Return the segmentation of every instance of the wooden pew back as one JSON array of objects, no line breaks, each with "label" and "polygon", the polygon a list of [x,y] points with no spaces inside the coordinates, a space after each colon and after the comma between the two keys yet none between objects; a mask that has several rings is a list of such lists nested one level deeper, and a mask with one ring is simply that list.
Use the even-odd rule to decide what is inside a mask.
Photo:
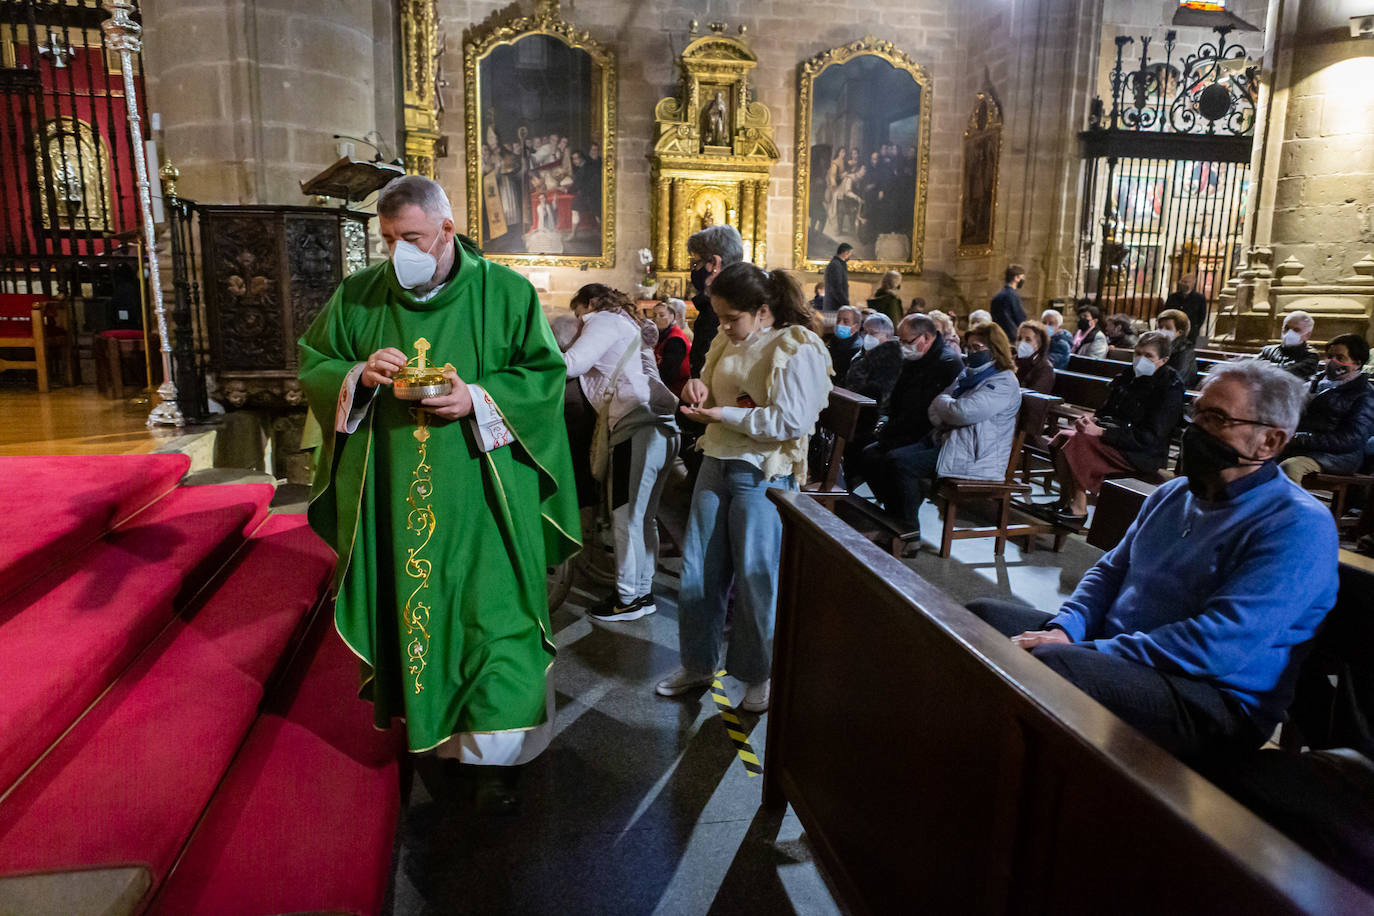
[{"label": "wooden pew back", "polygon": [[917,912],[1352,913],[1374,909],[1374,899],[1340,877],[900,563],[878,550],[833,515],[799,494],[772,490],[784,523],[771,707],[765,758],[764,806],[777,810],[790,801],[845,906],[853,913]]},{"label": "wooden pew back", "polygon": [[1056,370],[1054,383],[1051,393],[1066,403],[1091,410],[1099,409],[1106,401],[1108,386],[1111,379],[1068,370]]},{"label": "wooden pew back", "polygon": [[1114,378],[1128,367],[1120,361],[1109,358],[1105,359],[1079,355],[1071,355],[1067,367],[1068,371],[1110,379]]}]

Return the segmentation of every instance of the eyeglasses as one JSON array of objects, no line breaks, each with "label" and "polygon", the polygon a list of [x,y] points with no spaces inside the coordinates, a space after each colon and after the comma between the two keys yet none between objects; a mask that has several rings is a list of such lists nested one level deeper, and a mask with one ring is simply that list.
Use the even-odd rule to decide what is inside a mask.
[{"label": "eyeglasses", "polygon": [[965,346],[968,353],[980,352],[988,350],[988,346],[980,342],[970,342]]},{"label": "eyeglasses", "polygon": [[1281,427],[1265,421],[1234,417],[1216,408],[1193,408],[1191,422],[1216,429],[1227,429],[1237,426],[1246,425],[1273,428],[1277,429]]}]

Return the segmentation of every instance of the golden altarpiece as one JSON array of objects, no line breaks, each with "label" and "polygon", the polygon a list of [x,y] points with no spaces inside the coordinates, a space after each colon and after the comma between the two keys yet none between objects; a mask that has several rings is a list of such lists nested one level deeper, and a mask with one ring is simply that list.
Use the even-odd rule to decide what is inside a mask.
[{"label": "golden altarpiece", "polygon": [[681,79],[678,95],[662,99],[655,108],[655,141],[650,155],[652,188],[652,248],[661,295],[689,296],[687,238],[708,225],[729,224],[739,230],[744,243],[744,258],[766,267],[767,216],[770,172],[779,155],[772,136],[771,113],[763,103],[751,99],[747,77],[758,61],[743,39],[724,35],[722,23],[712,23],[710,32],[691,41],[680,56]]}]

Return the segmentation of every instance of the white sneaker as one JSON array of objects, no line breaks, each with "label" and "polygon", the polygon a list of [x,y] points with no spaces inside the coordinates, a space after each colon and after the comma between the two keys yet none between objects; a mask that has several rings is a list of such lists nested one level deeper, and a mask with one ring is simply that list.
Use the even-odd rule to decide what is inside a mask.
[{"label": "white sneaker", "polygon": [[710,685],[714,680],[714,674],[699,675],[688,671],[684,668],[679,668],[671,674],[659,681],[655,688],[657,694],[663,696],[676,696],[698,687]]},{"label": "white sneaker", "polygon": [[765,711],[769,708],[771,679],[755,685],[747,685],[746,691],[739,708],[745,711],[753,713],[760,713]]}]

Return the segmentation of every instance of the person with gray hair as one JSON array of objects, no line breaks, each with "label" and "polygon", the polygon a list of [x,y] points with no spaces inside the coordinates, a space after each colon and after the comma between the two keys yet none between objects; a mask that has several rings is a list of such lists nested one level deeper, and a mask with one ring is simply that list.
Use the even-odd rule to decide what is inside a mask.
[{"label": "person with gray hair", "polygon": [[699,312],[693,328],[694,336],[690,357],[691,377],[699,378],[709,348],[718,331],[719,322],[712,306],[709,290],[712,281],[726,266],[743,261],[744,251],[742,238],[737,229],[730,225],[720,224],[706,227],[688,237],[687,244],[691,285],[693,289],[693,303]]},{"label": "person with gray hair", "polygon": [[1321,358],[1320,354],[1307,344],[1316,326],[1312,316],[1304,310],[1296,310],[1289,313],[1284,320],[1280,342],[1263,347],[1258,357],[1272,363],[1301,379],[1308,380],[1319,370]]},{"label": "person with gray hair", "polygon": [[337,632],[364,664],[375,724],[384,729],[400,718],[412,753],[428,752],[479,766],[478,805],[490,814],[514,811],[514,768],[542,752],[553,735],[553,693],[547,672],[554,659],[544,573],[581,549],[577,499],[563,407],[566,368],[533,286],[516,272],[486,260],[471,242],[456,235],[450,205],[440,185],[421,176],[403,176],[386,185],[379,197],[379,228],[392,256],[346,277],[300,340],[300,381],[322,434],[309,518],[312,527],[339,555],[333,615]]},{"label": "person with gray hair", "polygon": [[999,599],[979,599],[968,608],[1141,732],[1189,763],[1207,762],[1234,752],[1254,751],[1265,742],[1291,702],[1300,663],[1337,594],[1338,539],[1334,521],[1326,507],[1279,472],[1276,460],[1297,424],[1304,398],[1300,381],[1266,361],[1246,359],[1220,365],[1205,379],[1182,443],[1179,476],[1150,494],[1120,542],[1083,576],[1073,594],[1054,615]]},{"label": "person with gray hair", "polygon": [[859,310],[847,305],[837,309],[834,332],[828,343],[828,347],[831,357],[835,384],[843,384],[852,360],[861,352],[863,319]]},{"label": "person with gray hair", "polygon": [[878,401],[878,415],[886,413],[888,399],[903,367],[901,344],[895,339],[893,323],[885,314],[876,311],[863,321],[860,351],[851,362],[845,377],[845,388]]}]

